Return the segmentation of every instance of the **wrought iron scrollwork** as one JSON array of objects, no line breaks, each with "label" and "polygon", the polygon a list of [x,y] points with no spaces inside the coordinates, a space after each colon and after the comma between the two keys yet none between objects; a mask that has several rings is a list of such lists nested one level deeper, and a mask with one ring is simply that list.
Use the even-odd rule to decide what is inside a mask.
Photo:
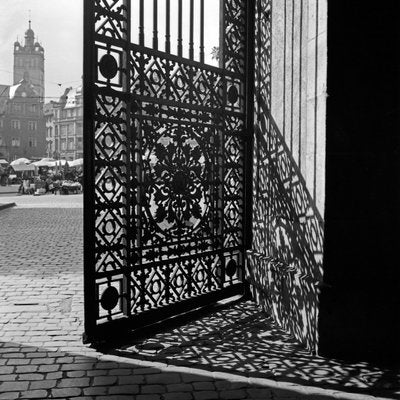
[{"label": "wrought iron scrollwork", "polygon": [[244,1],[224,0],[224,38],[221,43],[224,56],[219,69],[196,61],[193,57],[185,58],[158,50],[157,39],[154,48],[144,47],[143,10],[139,10],[140,24],[139,43],[130,43],[130,0],[92,0],[92,42],[85,45],[95,67],[95,74],[84,78],[92,83],[93,109],[85,103],[92,136],[89,143],[93,152],[93,172],[93,192],[92,213],[94,247],[91,265],[87,266],[94,286],[92,302],[96,306],[85,316],[99,326],[126,317],[130,318],[193,298],[220,292],[230,288],[242,289],[244,259],[243,254],[244,163],[245,25],[246,6]]}]

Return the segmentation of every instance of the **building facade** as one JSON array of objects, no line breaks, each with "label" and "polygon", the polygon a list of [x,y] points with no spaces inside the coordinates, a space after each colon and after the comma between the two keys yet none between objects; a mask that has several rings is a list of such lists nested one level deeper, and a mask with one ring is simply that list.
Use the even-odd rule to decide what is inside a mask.
[{"label": "building facade", "polygon": [[34,41],[34,34],[29,21],[29,27],[25,34],[25,41],[23,46],[18,42],[14,42],[14,68],[13,85],[0,85],[0,158],[4,158],[11,162],[12,160],[23,157],[31,159],[38,159],[46,155],[45,122],[43,111],[44,87],[44,49],[39,43]]},{"label": "building facade", "polygon": [[58,159],[75,160],[73,159],[83,158],[83,106],[82,87],[73,88],[71,87],[66,89],[64,93],[60,98],[58,102],[50,102],[45,105],[44,110],[46,121],[46,130],[47,152],[48,157],[52,157]]}]

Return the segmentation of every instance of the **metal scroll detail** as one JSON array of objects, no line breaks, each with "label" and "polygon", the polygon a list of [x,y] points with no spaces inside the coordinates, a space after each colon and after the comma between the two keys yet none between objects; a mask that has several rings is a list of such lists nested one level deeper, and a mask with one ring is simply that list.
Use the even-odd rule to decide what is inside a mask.
[{"label": "metal scroll detail", "polygon": [[86,123],[93,131],[86,144],[86,172],[94,179],[86,194],[86,213],[93,213],[87,219],[93,228],[85,227],[86,243],[94,243],[86,249],[85,269],[86,301],[86,334],[95,336],[97,327],[123,320],[139,321],[138,316],[179,304],[191,299],[199,299],[195,306],[242,290],[243,267],[244,149],[244,114],[245,2],[235,0],[226,0],[224,7],[223,65],[217,68],[130,42],[130,2],[125,0],[97,0],[86,6],[86,29],[91,31],[92,42],[85,43],[86,54],[92,57],[93,73],[86,69],[85,81],[92,81],[91,92],[85,96]]}]

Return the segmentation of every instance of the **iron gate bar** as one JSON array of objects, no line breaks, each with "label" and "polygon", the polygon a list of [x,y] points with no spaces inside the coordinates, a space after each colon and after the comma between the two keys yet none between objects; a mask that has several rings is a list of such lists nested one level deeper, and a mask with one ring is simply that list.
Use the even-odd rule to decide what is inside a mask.
[{"label": "iron gate bar", "polygon": [[[169,26],[170,8],[166,3],[166,53],[144,46],[144,1],[139,0],[139,44],[130,43],[130,0],[93,0],[85,2],[85,92],[85,131],[92,133],[85,136],[85,332],[87,342],[124,330],[129,330],[244,292],[244,255],[245,211],[248,193],[245,188],[248,164],[245,159],[246,145],[246,113],[248,106],[246,99],[246,8],[249,3],[242,0],[222,0],[224,34],[220,69],[193,60],[194,0],[190,6],[190,30],[189,59],[170,54]],[[200,60],[203,48],[204,18],[204,3],[200,0]],[[158,40],[156,11],[153,22],[153,43],[155,48]],[[179,1],[178,30],[182,29],[182,5]],[[183,38],[178,34],[178,52]]]},{"label": "iron gate bar", "polygon": [[[95,254],[95,239],[92,232],[95,222],[95,216],[92,210],[95,196],[94,181],[95,177],[94,170],[94,138],[92,134],[94,123],[93,119],[94,111],[94,99],[92,93],[96,67],[92,61],[94,58],[94,46],[84,46],[85,55],[83,61],[83,68],[84,72],[83,87],[84,111],[83,116],[83,131],[91,134],[85,134],[83,139],[84,153],[84,210],[84,218],[83,222],[84,234],[84,294],[85,298],[84,307],[84,327],[85,331],[83,335],[84,342],[90,341],[90,339],[94,334],[96,326],[96,320],[94,317],[94,302],[96,297],[94,284],[95,278],[94,260]],[[93,43],[94,31],[94,2],[90,1],[84,1],[83,26],[84,24],[84,43]]]}]

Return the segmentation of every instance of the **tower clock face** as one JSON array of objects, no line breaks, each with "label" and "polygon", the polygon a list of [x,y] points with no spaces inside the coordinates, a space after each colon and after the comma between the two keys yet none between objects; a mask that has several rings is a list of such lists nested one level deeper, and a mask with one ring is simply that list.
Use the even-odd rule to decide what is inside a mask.
[{"label": "tower clock face", "polygon": [[22,97],[26,97],[27,96],[26,92],[22,92],[21,95]]}]

